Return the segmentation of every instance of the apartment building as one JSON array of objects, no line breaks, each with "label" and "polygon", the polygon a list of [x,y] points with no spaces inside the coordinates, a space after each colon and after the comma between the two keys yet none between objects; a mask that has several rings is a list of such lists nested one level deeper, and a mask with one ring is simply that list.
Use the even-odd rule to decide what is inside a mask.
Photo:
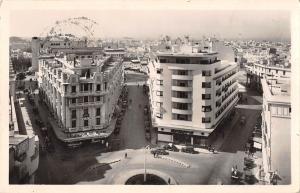
[{"label": "apartment building", "polygon": [[291,184],[291,113],[290,90],[290,78],[266,78],[262,79],[263,97],[262,125],[262,139],[263,167],[264,171],[266,174],[266,181],[270,183],[270,173],[277,171],[281,179],[278,182],[278,184]]},{"label": "apartment building", "polygon": [[96,50],[88,48],[86,49],[83,48],[79,49],[70,49],[58,55],[51,54],[47,54],[39,57],[39,67],[38,80],[41,98],[47,104],[60,126],[61,131],[66,135],[69,140],[76,141],[89,140],[94,141],[105,136],[107,137],[106,133],[106,129],[112,122],[113,115],[123,84],[123,73],[122,58],[113,58],[110,56],[105,56]]},{"label": "apartment building", "polygon": [[283,77],[283,78],[287,77],[291,77],[291,70],[290,66],[278,65],[274,65],[270,64],[269,59],[268,61],[257,63],[249,63],[245,65],[245,67],[247,74],[247,84],[251,84],[256,85],[257,88],[261,89],[261,79],[265,76],[276,78],[278,78]]},{"label": "apartment building", "polygon": [[148,82],[150,90],[150,98],[152,114],[152,125],[158,129],[158,141],[165,142],[180,143],[184,143],[196,145],[206,145],[208,137],[221,121],[224,117],[228,115],[238,101],[238,88],[236,74],[238,70],[237,64],[233,62],[223,61],[219,60],[217,52],[212,51],[211,47],[202,47],[198,45],[194,46],[183,45],[180,49],[172,49],[163,52],[159,52],[152,57],[148,65],[149,69],[149,78]]}]

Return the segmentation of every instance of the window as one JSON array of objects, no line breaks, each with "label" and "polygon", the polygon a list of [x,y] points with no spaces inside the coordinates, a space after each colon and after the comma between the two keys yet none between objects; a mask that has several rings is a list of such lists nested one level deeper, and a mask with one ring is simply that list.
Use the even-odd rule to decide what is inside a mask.
[{"label": "window", "polygon": [[76,98],[71,98],[71,103],[74,104],[76,103]]},{"label": "window", "polygon": [[163,105],[163,103],[161,102],[156,102],[156,106],[158,107],[162,107]]},{"label": "window", "polygon": [[160,63],[167,63],[167,60],[165,59],[159,59]]},{"label": "window", "polygon": [[288,115],[288,108],[283,108],[283,115],[286,116]]},{"label": "window", "polygon": [[164,116],[160,113],[156,113],[156,117],[158,118],[162,118]]},{"label": "window", "polygon": [[277,107],[271,107],[271,111],[272,115],[277,115]]},{"label": "window", "polygon": [[289,107],[289,113],[291,113],[291,107]]},{"label": "window", "polygon": [[100,91],[101,90],[101,86],[102,85],[98,84],[96,86],[96,91]]},{"label": "window", "polygon": [[89,115],[89,113],[88,108],[84,108],[86,109],[83,109],[83,117],[88,117]]},{"label": "window", "polygon": [[177,97],[180,98],[188,98],[188,93],[186,92],[181,91],[177,91]]},{"label": "window", "polygon": [[65,92],[67,92],[68,85],[65,85],[64,89],[65,87]]},{"label": "window", "polygon": [[72,86],[72,93],[76,93],[76,86]]},{"label": "window", "polygon": [[283,71],[283,75],[285,75],[285,73],[287,72]]},{"label": "window", "polygon": [[177,114],[177,120],[186,120],[187,122],[188,118],[188,115]]},{"label": "window", "polygon": [[156,94],[158,96],[163,96],[163,91],[157,91]]},{"label": "window", "polygon": [[202,98],[203,100],[207,100],[211,99],[211,94],[202,94]]},{"label": "window", "polygon": [[84,120],[84,127],[88,127],[88,120]]},{"label": "window", "polygon": [[72,128],[75,128],[76,126],[76,120],[72,120],[71,125]]},{"label": "window", "polygon": [[179,70],[177,71],[178,75],[188,75],[188,73],[189,75],[188,70]]},{"label": "window", "polygon": [[190,59],[188,58],[176,58],[176,63],[181,64],[190,64]]},{"label": "window", "polygon": [[202,123],[210,123],[211,122],[211,118],[209,117],[204,117],[206,118],[202,118]]},{"label": "window", "polygon": [[163,70],[161,69],[157,69],[157,74],[161,74]]},{"label": "window", "polygon": [[101,109],[99,108],[97,108],[96,111],[96,116],[100,116]]},{"label": "window", "polygon": [[96,118],[96,125],[100,125],[101,121],[101,119],[100,118]]},{"label": "window", "polygon": [[203,70],[202,72],[202,76],[211,76],[211,71],[209,70]]},{"label": "window", "polygon": [[156,81],[157,85],[163,85],[163,80],[158,80]]},{"label": "window", "polygon": [[209,82],[202,82],[202,88],[211,88],[211,83]]},{"label": "window", "polygon": [[71,118],[76,118],[76,110],[72,110],[71,113]]},{"label": "window", "polygon": [[175,103],[177,102],[173,103],[173,108],[178,109],[184,110],[188,110],[188,104],[186,103]]},{"label": "window", "polygon": [[202,106],[202,112],[210,112],[212,109],[210,105],[208,106]]},{"label": "window", "polygon": [[88,97],[89,96],[84,96],[84,100],[85,104],[87,102],[89,102]]},{"label": "window", "polygon": [[96,96],[96,101],[100,101],[100,96]]},{"label": "window", "polygon": [[278,107],[278,111],[277,109],[278,112],[278,115],[282,115],[282,107]]}]

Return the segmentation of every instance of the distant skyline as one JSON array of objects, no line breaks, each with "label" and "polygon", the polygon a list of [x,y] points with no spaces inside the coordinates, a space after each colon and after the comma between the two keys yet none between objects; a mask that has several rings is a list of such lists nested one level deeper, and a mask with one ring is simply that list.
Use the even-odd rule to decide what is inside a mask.
[{"label": "distant skyline", "polygon": [[173,38],[185,35],[189,35],[193,38],[200,38],[204,36],[216,36],[217,38],[236,39],[255,39],[280,40],[290,40],[290,15],[289,11],[272,10],[202,10],[112,10],[16,10],[12,10],[10,16],[10,36],[29,37],[36,36],[40,36],[43,31],[48,27],[54,25],[57,20],[61,20],[69,18],[85,16],[95,21],[99,24],[95,31],[95,36],[101,38],[119,38],[123,37],[144,38],[157,38],[163,35],[169,35]]}]

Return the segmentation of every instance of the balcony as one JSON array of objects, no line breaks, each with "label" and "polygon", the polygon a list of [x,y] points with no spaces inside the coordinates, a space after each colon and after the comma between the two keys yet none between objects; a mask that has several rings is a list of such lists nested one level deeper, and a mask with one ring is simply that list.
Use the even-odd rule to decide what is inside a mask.
[{"label": "balcony", "polygon": [[172,79],[179,80],[193,80],[193,76],[191,75],[172,75]]},{"label": "balcony", "polygon": [[176,86],[172,86],[172,90],[177,91],[191,91],[194,89],[192,87],[188,87]]},{"label": "balcony", "polygon": [[192,110],[185,110],[172,108],[172,113],[178,114],[191,115],[192,114]]},{"label": "balcony", "polygon": [[171,101],[173,102],[186,103],[192,103],[192,98],[182,98],[172,97]]}]

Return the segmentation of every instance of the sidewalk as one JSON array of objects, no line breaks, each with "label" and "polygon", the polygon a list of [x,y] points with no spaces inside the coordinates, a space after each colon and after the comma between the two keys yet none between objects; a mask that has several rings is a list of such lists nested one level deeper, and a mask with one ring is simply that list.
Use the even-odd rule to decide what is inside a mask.
[{"label": "sidewalk", "polygon": [[[101,130],[101,134],[98,130],[96,134],[95,132],[97,131],[93,131],[87,132],[86,131],[87,135],[80,137],[72,137],[68,136],[71,134],[64,133],[60,127],[59,127],[57,122],[53,117],[48,110],[46,105],[44,103],[42,104],[38,103],[38,96],[35,96],[35,100],[36,106],[37,106],[40,113],[41,119],[42,119],[44,123],[48,123],[50,124],[55,135],[60,141],[67,142],[78,141],[82,140],[99,139],[109,137],[113,130],[116,123],[116,120],[112,120],[110,125],[104,130]],[[93,135],[94,133],[94,137]]]}]

